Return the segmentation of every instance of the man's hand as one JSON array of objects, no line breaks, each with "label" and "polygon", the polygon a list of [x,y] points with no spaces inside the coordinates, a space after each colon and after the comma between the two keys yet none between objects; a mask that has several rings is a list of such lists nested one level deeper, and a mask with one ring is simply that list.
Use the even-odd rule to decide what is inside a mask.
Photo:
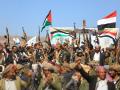
[{"label": "man's hand", "polygon": [[85,49],[85,53],[89,54],[90,50],[88,47]]},{"label": "man's hand", "polygon": [[45,82],[46,84],[50,84],[52,82],[53,78],[51,73],[47,74],[47,77],[45,78]]},{"label": "man's hand", "polygon": [[81,68],[81,64],[80,60],[76,60],[75,63],[75,68]]}]

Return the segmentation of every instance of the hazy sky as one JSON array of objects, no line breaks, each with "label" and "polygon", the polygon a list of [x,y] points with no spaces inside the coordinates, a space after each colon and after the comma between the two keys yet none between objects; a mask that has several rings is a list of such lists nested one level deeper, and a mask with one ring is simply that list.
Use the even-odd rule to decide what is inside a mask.
[{"label": "hazy sky", "polygon": [[[81,27],[82,23],[82,21],[84,18],[87,22],[87,27],[94,27],[98,26],[96,24],[97,20],[101,19],[102,18],[106,15],[115,10],[117,10],[118,14],[117,21],[117,27],[120,27],[120,0],[0,0],[0,35],[6,34],[5,33],[5,31],[6,25],[9,29],[10,34],[15,35],[21,35],[22,33],[22,26],[24,26],[25,30],[28,34],[29,35],[33,35],[31,36],[37,35],[38,31],[38,26],[41,26],[43,22],[45,17],[50,9],[52,10],[53,24],[53,26],[64,27],[71,27],[73,26],[73,22],[76,22],[76,26],[79,27]],[[43,36],[44,34],[46,32],[43,32]]]}]

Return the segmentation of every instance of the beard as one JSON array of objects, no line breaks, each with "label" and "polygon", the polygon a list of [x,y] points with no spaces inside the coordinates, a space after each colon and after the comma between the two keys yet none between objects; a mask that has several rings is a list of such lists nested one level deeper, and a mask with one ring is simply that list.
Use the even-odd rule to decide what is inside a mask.
[{"label": "beard", "polygon": [[9,79],[15,80],[16,79],[16,75],[11,75],[10,74]]}]

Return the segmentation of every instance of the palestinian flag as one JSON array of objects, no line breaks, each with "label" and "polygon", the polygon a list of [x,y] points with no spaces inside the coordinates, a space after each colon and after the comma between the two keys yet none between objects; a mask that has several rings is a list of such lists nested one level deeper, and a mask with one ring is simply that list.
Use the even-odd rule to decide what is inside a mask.
[{"label": "palestinian flag", "polygon": [[65,31],[66,30],[62,30],[55,28],[52,27],[50,28],[51,38],[62,37],[70,36],[69,32]]},{"label": "palestinian flag", "polygon": [[118,12],[114,11],[113,12],[106,16],[102,19],[97,21],[98,30],[104,30],[104,28],[115,28],[116,26],[116,21],[117,13]]},{"label": "palestinian flag", "polygon": [[43,23],[43,25],[41,31],[42,32],[45,27],[48,26],[52,25],[52,19],[51,10],[50,10]]},{"label": "palestinian flag", "polygon": [[65,30],[63,30],[56,28],[51,27],[50,30],[51,36],[55,35],[53,34],[60,33],[69,34],[69,32]]},{"label": "palestinian flag", "polygon": [[72,38],[73,38],[72,35],[68,34],[70,33],[70,31],[56,28],[50,27],[51,40],[51,44],[55,45],[55,44],[59,42],[60,43],[62,44],[67,41],[71,42]]}]

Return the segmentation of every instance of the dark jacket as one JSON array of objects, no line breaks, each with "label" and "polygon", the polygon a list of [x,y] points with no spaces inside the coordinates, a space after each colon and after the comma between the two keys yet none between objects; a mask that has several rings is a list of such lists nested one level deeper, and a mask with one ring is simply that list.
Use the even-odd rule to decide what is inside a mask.
[{"label": "dark jacket", "polygon": [[[97,81],[97,76],[96,75],[90,76],[89,75],[89,74],[84,71],[82,67],[81,69],[77,69],[86,80],[88,81],[89,85],[89,90],[95,90],[96,85]],[[108,81],[107,83],[108,87],[108,90],[115,90],[115,86],[114,83]]]},{"label": "dark jacket", "polygon": [[72,79],[67,83],[66,88],[66,90],[79,90],[80,82],[81,81],[77,81]]},{"label": "dark jacket", "polygon": [[[103,66],[105,62],[105,57],[104,53],[100,52],[100,60],[99,64]],[[95,52],[91,52],[93,53],[90,53],[90,59],[93,60]]]},{"label": "dark jacket", "polygon": [[69,71],[71,72],[68,72],[61,74],[61,81],[63,90],[67,90],[65,88],[67,84],[71,79],[71,78],[74,73],[74,71]]}]

